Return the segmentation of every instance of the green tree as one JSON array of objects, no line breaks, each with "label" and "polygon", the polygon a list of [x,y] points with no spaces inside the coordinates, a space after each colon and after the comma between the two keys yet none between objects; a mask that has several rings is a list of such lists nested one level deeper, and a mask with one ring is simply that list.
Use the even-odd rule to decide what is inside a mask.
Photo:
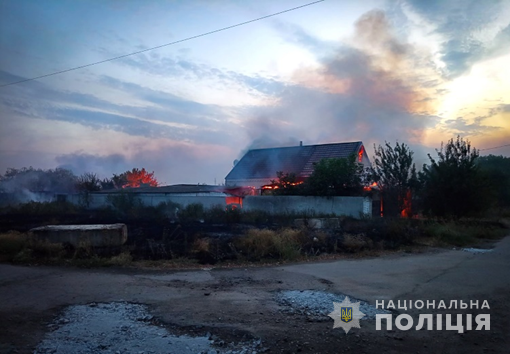
[{"label": "green tree", "polygon": [[302,182],[298,181],[298,179],[295,173],[285,173],[281,171],[277,171],[277,180],[273,180],[271,181],[273,189],[272,192],[275,195],[296,195],[303,194],[303,189]]},{"label": "green tree", "polygon": [[309,178],[305,181],[304,186],[305,193],[310,195],[325,196],[355,196],[363,194],[364,170],[363,165],[357,162],[356,155],[353,154],[346,158],[333,158],[323,159],[316,163],[313,172]]},{"label": "green tree", "polygon": [[396,143],[394,148],[387,141],[384,147],[380,145],[377,148],[374,143],[375,155],[373,173],[373,178],[379,188],[384,205],[384,216],[390,216],[403,215],[408,216],[412,216],[411,205],[411,201],[412,195],[418,186],[418,179],[415,165],[413,162],[413,153],[407,145]]},{"label": "green tree", "polygon": [[479,153],[475,148],[471,148],[471,143],[458,136],[456,140],[452,139],[448,141],[446,145],[441,144],[441,150],[436,150],[438,157],[436,161],[429,153],[430,166],[424,165],[423,172],[420,176],[424,184],[422,196],[424,211],[429,214],[437,217],[457,219],[463,217],[476,216],[484,213],[491,206],[491,191],[486,179],[476,163]]}]

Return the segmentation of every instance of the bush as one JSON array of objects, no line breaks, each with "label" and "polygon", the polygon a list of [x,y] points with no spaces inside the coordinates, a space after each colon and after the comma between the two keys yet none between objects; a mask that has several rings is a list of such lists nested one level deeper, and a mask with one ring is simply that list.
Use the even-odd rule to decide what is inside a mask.
[{"label": "bush", "polygon": [[252,210],[250,211],[243,211],[241,215],[242,222],[252,224],[266,224],[272,221],[272,216],[269,212],[260,210]]},{"label": "bush", "polygon": [[203,237],[205,238],[196,238],[192,246],[191,252],[198,261],[202,264],[215,264],[220,256],[218,250],[217,244],[213,247],[211,238]]},{"label": "bush", "polygon": [[64,258],[66,254],[66,250],[62,244],[52,243],[46,240],[41,240],[31,237],[30,236],[27,248],[31,250],[31,253],[34,258],[48,259],[53,258]]},{"label": "bush", "polygon": [[180,211],[179,210],[178,216],[180,220],[184,222],[195,221],[204,221],[205,219],[205,212],[203,204],[199,203],[192,203],[190,204],[189,204]]},{"label": "bush", "polygon": [[13,256],[17,254],[26,246],[28,238],[26,234],[23,234],[16,231],[10,231],[6,233],[0,234],[0,254],[6,255]]},{"label": "bush", "polygon": [[226,223],[226,211],[224,206],[220,205],[214,205],[214,206],[207,210],[205,214],[205,221],[211,223]]},{"label": "bush", "polygon": [[198,238],[193,242],[192,249],[192,253],[199,253],[204,252],[208,253],[210,250],[210,239],[208,238]]},{"label": "bush", "polygon": [[474,244],[481,239],[497,239],[504,236],[507,231],[501,226],[483,223],[470,223],[449,222],[445,223],[434,223],[430,224],[425,227],[425,232],[427,236],[434,238],[443,243],[454,245],[460,247]]},{"label": "bush", "polygon": [[31,262],[37,260],[57,260],[64,259],[67,253],[65,249],[62,244],[57,244],[51,243],[46,240],[41,240],[37,239],[32,236],[25,236],[26,238],[23,244],[21,249],[13,256],[11,260],[15,262],[19,262],[24,263]]},{"label": "bush", "polygon": [[423,183],[421,194],[425,214],[448,220],[458,220],[462,218],[477,216],[483,216],[494,203],[494,196],[490,180],[480,168],[476,162],[480,151],[471,148],[470,142],[458,136],[456,140],[452,139],[445,145],[441,144],[441,150],[436,150],[438,155],[437,161],[429,155],[431,166],[425,165],[420,177]]},{"label": "bush", "polygon": [[133,258],[130,253],[131,252],[126,251],[124,252],[123,252],[118,255],[111,257],[107,262],[108,265],[119,266],[125,266],[131,264]]},{"label": "bush", "polygon": [[267,258],[291,260],[296,259],[300,255],[302,240],[304,236],[301,230],[287,228],[276,231],[267,229],[249,229],[245,235],[236,240],[236,245],[239,251],[249,259],[256,260]]},{"label": "bush", "polygon": [[342,247],[346,250],[350,252],[358,252],[367,249],[373,249],[373,241],[365,235],[361,233],[356,235],[345,233],[343,236]]}]

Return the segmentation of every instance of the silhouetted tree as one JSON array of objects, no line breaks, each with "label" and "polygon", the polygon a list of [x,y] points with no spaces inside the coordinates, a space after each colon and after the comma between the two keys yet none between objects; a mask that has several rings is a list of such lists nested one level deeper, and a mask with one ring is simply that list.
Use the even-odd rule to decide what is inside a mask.
[{"label": "silhouetted tree", "polygon": [[272,194],[277,195],[296,195],[303,194],[303,187],[302,182],[298,181],[298,179],[295,173],[285,173],[280,170],[277,174],[277,180],[272,180],[271,182],[273,186]]},{"label": "silhouetted tree", "polygon": [[438,217],[459,219],[458,218],[483,214],[491,204],[491,195],[489,186],[486,179],[476,163],[479,153],[475,148],[471,148],[470,142],[458,136],[456,140],[452,139],[445,145],[441,144],[441,149],[436,151],[438,155],[437,160],[428,155],[432,165],[424,165],[423,172],[419,175],[424,184],[423,193],[423,206],[426,213]]},{"label": "silhouetted tree", "polygon": [[92,192],[101,190],[101,181],[97,176],[96,174],[92,173],[85,173],[78,177],[77,186],[78,191],[83,192]]},{"label": "silhouetted tree", "polygon": [[380,145],[377,148],[374,143],[375,155],[374,161],[373,178],[379,188],[383,202],[385,216],[394,216],[399,215],[412,216],[411,205],[412,195],[418,186],[418,179],[415,166],[413,162],[413,153],[407,145],[396,143],[394,148],[387,141],[384,147]]},{"label": "silhouetted tree", "polygon": [[133,168],[131,171],[127,171],[119,175],[114,174],[112,180],[116,188],[126,188],[128,187],[135,188],[139,187],[143,185],[147,185],[153,187],[158,186],[158,181],[154,176],[154,172],[149,173],[143,167],[141,170],[137,168]]},{"label": "silhouetted tree", "polygon": [[113,180],[113,178],[104,178],[104,179],[100,181],[102,191],[103,190],[115,189],[116,188],[115,184]]},{"label": "silhouetted tree", "polygon": [[477,159],[477,164],[482,172],[486,175],[494,196],[496,202],[496,206],[500,208],[510,208],[510,158],[501,156],[489,155],[487,156],[482,156]]},{"label": "silhouetted tree", "polygon": [[304,186],[305,193],[310,195],[325,196],[355,196],[363,194],[364,174],[364,170],[363,165],[357,162],[356,155],[353,154],[346,158],[333,158],[323,159],[316,163],[313,172],[309,178],[305,181]]}]

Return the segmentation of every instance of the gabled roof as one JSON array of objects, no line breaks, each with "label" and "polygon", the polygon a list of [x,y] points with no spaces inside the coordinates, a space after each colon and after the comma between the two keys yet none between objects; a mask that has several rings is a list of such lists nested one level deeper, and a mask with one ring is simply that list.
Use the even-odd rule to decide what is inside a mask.
[{"label": "gabled roof", "polygon": [[109,189],[96,192],[105,194],[122,193],[149,194],[205,194],[209,193],[214,194],[223,194],[237,196],[242,196],[251,194],[252,191],[246,187],[239,187],[225,186],[211,185],[189,184],[176,184],[178,185],[173,185],[154,187],[122,188],[124,189]]},{"label": "gabled roof", "polygon": [[299,146],[275,148],[259,149],[252,149],[247,152],[226,177],[227,180],[260,179],[271,178],[275,178],[277,170],[286,173],[294,173],[299,178],[305,178],[310,176],[314,168],[314,164],[325,158],[345,158],[353,153],[357,154],[362,145],[362,141],[354,142]]},{"label": "gabled roof", "polygon": [[154,187],[142,187],[134,188],[112,189],[100,191],[99,193],[123,193],[127,192],[134,193],[203,193],[218,192],[219,186],[206,185],[194,184],[179,184],[175,185],[164,186]]}]

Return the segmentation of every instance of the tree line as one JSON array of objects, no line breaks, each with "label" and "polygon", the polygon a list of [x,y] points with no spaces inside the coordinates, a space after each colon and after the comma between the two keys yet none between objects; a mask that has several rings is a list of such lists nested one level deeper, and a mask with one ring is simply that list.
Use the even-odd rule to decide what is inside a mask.
[{"label": "tree line", "polygon": [[437,157],[428,154],[430,164],[424,164],[421,170],[417,171],[413,158],[414,152],[404,143],[397,143],[393,146],[387,142],[383,145],[374,146],[375,152],[373,167],[364,169],[357,161],[355,155],[345,158],[324,159],[317,163],[311,176],[303,181],[299,181],[296,175],[282,172],[277,173],[278,178],[273,181],[274,187],[271,193],[280,195],[347,196],[357,196],[373,194],[376,189],[384,207],[384,216],[400,215],[409,217],[420,211],[429,216],[455,219],[465,217],[480,216],[490,209],[510,207],[510,158],[492,155],[480,157],[479,150],[472,147],[470,142],[460,137],[448,141],[436,150]]}]

